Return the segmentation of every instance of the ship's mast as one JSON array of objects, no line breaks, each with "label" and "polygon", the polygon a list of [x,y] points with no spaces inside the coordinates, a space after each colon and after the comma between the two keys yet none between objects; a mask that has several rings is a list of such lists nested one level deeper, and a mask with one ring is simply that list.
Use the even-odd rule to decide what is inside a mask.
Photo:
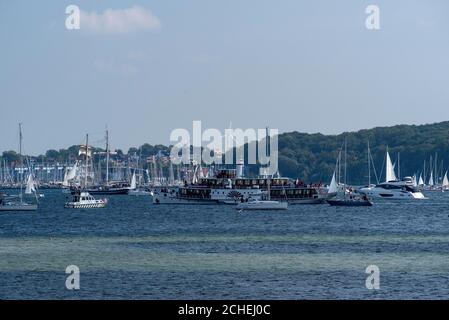
[{"label": "ship's mast", "polygon": [[106,128],[106,185],[108,185],[109,181],[109,142],[108,135],[108,131]]},{"label": "ship's mast", "polygon": [[19,174],[20,182],[20,201],[22,205],[22,201],[23,195],[22,196],[23,189],[22,191],[23,173],[23,168],[22,149],[22,123],[19,123],[19,154],[20,172],[20,176]]},{"label": "ship's mast", "polygon": [[371,185],[371,173],[370,166],[371,168],[370,157],[370,148],[369,139],[368,142],[368,155],[367,153],[368,159],[368,187],[372,186]]},{"label": "ship's mast", "polygon": [[87,189],[87,185],[88,167],[88,134],[86,134],[86,141],[85,160],[85,175],[84,188]]},{"label": "ship's mast", "polygon": [[344,164],[344,198],[346,201],[346,192],[347,174],[347,139],[345,136],[345,155],[344,159],[345,163]]}]

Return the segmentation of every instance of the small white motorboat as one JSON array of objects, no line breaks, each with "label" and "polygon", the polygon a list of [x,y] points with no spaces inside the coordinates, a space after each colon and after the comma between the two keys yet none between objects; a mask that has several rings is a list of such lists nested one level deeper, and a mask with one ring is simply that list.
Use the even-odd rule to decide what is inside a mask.
[{"label": "small white motorboat", "polygon": [[274,201],[270,200],[253,200],[255,201],[242,202],[238,204],[236,208],[239,210],[285,210],[289,207],[287,202]]},{"label": "small white motorboat", "polygon": [[78,191],[73,194],[73,198],[71,202],[66,202],[64,206],[66,208],[80,209],[95,208],[104,208],[107,204],[107,199],[96,199],[91,195],[87,192],[83,191]]}]

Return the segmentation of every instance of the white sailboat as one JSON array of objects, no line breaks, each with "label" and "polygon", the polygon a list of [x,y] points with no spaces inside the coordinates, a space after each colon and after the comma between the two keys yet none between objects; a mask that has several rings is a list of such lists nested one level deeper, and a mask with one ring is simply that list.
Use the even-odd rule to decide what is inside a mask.
[{"label": "white sailboat", "polygon": [[342,151],[343,145],[340,149],[336,162],[335,169],[332,177],[331,182],[327,191],[327,199],[331,199],[347,191],[345,185],[341,183],[340,182],[341,171]]},{"label": "white sailboat", "polygon": [[372,206],[373,204],[367,197],[365,194],[357,194],[354,192],[352,192],[352,188],[348,188],[347,183],[347,143],[346,138],[344,143],[345,149],[344,156],[344,187],[343,196],[333,199],[327,199],[327,203],[332,206],[358,207],[363,206]]},{"label": "white sailboat", "polygon": [[[37,197],[35,204],[24,201],[23,196],[22,175],[21,173],[19,178],[20,182],[20,192],[18,196],[19,200],[16,200],[17,197],[9,199],[3,196],[0,196],[0,211],[36,211],[38,208]],[[19,153],[21,169],[23,169],[22,146],[22,142],[23,138],[22,133],[22,125],[20,122],[19,127]],[[32,193],[32,187],[27,185],[27,192],[30,187],[30,193]],[[31,173],[28,179],[30,182]]]},{"label": "white sailboat", "polygon": [[267,181],[267,189],[266,200],[261,200],[257,198],[255,199],[247,199],[245,202],[242,197],[243,202],[239,203],[236,208],[238,210],[287,210],[288,206],[288,201],[277,201],[271,200],[271,191],[270,187],[271,183],[271,178],[269,177]]},{"label": "white sailboat", "polygon": [[[270,188],[272,175],[268,175],[267,184],[267,200],[252,199],[248,199],[238,204],[237,207],[238,210],[285,210],[288,208],[288,204],[287,199],[284,201],[275,201],[271,200],[271,190]],[[270,148],[268,143],[266,145],[266,155],[269,156],[271,152]],[[266,136],[265,138],[267,142],[270,138],[268,128],[266,130]],[[260,169],[265,169],[264,167]]]},{"label": "white sailboat", "polygon": [[288,202],[286,201],[276,201],[270,200],[270,184],[268,179],[267,190],[267,200],[259,200],[257,199],[253,200],[249,200],[246,202],[242,202],[237,205],[236,209],[241,210],[286,210],[288,207]]},{"label": "white sailboat", "polygon": [[448,191],[449,189],[449,180],[447,175],[448,173],[448,171],[446,171],[444,177],[443,176],[442,188],[442,192]]},{"label": "white sailboat", "polygon": [[70,182],[77,177],[78,167],[78,162],[76,161],[73,167],[69,169],[66,168],[66,171],[64,176],[63,185],[64,187],[68,187],[70,186]]},{"label": "white sailboat", "polygon": [[417,176],[415,175],[417,174],[413,175],[412,179],[412,183],[413,187],[418,187]]},{"label": "white sailboat", "polygon": [[430,177],[428,183],[428,187],[429,185],[431,189],[434,185],[433,172],[431,172]]},{"label": "white sailboat", "polygon": [[44,198],[44,194],[42,193],[38,193],[37,190],[37,184],[34,179],[33,176],[34,175],[30,173],[28,176],[25,192],[25,194],[32,195],[33,193],[36,198],[38,197],[43,198]]},{"label": "white sailboat", "polygon": [[137,186],[136,175],[134,170],[132,177],[130,186],[130,190],[135,190]]},{"label": "white sailboat", "polygon": [[386,156],[386,182],[396,182],[397,180],[394,169],[394,165],[393,165],[388,151],[387,149]]},{"label": "white sailboat", "polygon": [[328,192],[327,192],[330,198],[331,197],[336,196],[338,192],[338,187],[336,182],[335,171],[334,171],[331,182],[329,186]]},{"label": "white sailboat", "polygon": [[422,187],[423,185],[424,187],[424,183],[425,184],[421,173],[420,175],[418,183],[418,186]]},{"label": "white sailboat", "polygon": [[128,193],[129,195],[138,196],[147,196],[151,195],[151,194],[150,190],[147,189],[139,186],[138,188],[137,184],[136,171],[134,171],[132,176],[131,181],[130,187]]},{"label": "white sailboat", "polygon": [[25,191],[25,194],[32,194],[36,192],[36,189],[34,180],[32,174],[29,174],[28,176],[27,183]]}]

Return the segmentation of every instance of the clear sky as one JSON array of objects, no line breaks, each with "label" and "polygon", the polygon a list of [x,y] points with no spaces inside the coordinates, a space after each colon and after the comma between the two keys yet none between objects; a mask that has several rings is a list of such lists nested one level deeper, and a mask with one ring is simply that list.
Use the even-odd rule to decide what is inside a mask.
[{"label": "clear sky", "polygon": [[[233,128],[277,128],[282,132],[291,131],[333,133],[385,125],[430,123],[449,119],[449,2],[445,0],[418,1],[408,0],[384,1],[214,0],[126,1],[44,1],[0,0],[0,150],[18,149],[17,124],[23,121],[26,152],[33,154],[81,143],[85,134],[90,133],[94,142],[101,140],[105,126],[109,127],[112,147],[125,149],[147,142],[154,144],[168,144],[171,130],[175,128],[191,128],[193,120],[202,120],[204,128],[217,128],[224,131],[232,120]],[[75,3],[82,11],[80,30],[67,30],[65,7]],[[365,28],[366,8],[370,3],[380,7],[380,30],[370,31]]]}]

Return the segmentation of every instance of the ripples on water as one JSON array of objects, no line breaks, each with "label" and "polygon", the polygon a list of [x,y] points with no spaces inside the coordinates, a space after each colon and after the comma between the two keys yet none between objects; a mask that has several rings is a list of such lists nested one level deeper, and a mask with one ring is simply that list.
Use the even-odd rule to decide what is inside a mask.
[{"label": "ripples on water", "polygon": [[[148,197],[112,196],[107,209],[81,210],[62,209],[66,197],[58,190],[47,191],[39,211],[34,213],[0,213],[0,299],[78,299],[83,298],[106,299],[394,299],[435,298],[446,299],[449,295],[449,193],[431,193],[428,200],[407,202],[377,202],[372,208],[337,208],[326,205],[305,205],[291,206],[284,212],[256,212],[240,213],[232,206],[153,206]],[[65,290],[65,267],[74,264],[81,269],[81,291]],[[365,289],[365,268],[372,264],[378,265],[381,272],[381,290],[373,291]]]}]

